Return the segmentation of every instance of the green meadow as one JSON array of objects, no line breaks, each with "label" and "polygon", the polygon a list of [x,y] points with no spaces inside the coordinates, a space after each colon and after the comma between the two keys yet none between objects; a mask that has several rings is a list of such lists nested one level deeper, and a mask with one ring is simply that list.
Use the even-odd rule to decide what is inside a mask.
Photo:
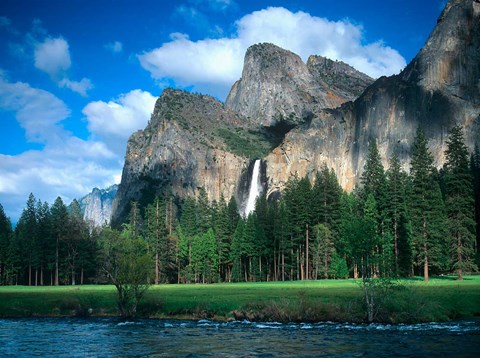
[{"label": "green meadow", "polygon": [[[165,285],[151,286],[138,308],[138,317],[197,319],[203,318],[219,320],[244,319],[263,321],[304,322],[330,321],[349,322],[365,322],[365,310],[360,282],[353,280],[320,280],[314,281],[209,284],[201,285]],[[424,282],[420,279],[403,279],[378,296],[376,321],[394,323],[408,323],[468,319],[480,317],[480,276],[468,276],[462,281],[457,281],[452,277],[433,278],[428,282]],[[79,286],[41,287],[9,286],[0,287],[0,317],[117,316],[116,300],[117,294],[114,286],[102,285],[85,285]]]}]

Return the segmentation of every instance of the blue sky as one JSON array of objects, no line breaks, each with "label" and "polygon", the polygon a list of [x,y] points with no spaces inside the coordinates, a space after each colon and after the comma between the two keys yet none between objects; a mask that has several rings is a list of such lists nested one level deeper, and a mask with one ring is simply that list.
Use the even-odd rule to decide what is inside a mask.
[{"label": "blue sky", "polygon": [[187,0],[173,1],[121,0],[2,0],[0,17],[0,202],[13,221],[17,220],[30,192],[43,201],[52,203],[59,194],[67,203],[88,193],[94,187],[102,188],[119,182],[128,138],[134,131],[145,128],[156,100],[165,87],[176,87],[212,95],[223,101],[234,81],[240,77],[246,47],[259,42],[271,42],[297,53],[306,61],[309,54],[317,54],[344,61],[373,77],[398,73],[416,54],[425,42],[445,4],[445,0],[344,1],[340,0],[292,1]]}]

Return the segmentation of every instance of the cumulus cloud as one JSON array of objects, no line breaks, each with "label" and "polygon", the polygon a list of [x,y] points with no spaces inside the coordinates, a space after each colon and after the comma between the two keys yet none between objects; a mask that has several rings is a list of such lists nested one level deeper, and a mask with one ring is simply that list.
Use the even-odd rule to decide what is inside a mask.
[{"label": "cumulus cloud", "polygon": [[91,102],[82,110],[88,122],[88,127],[91,133],[101,138],[113,147],[118,148],[124,152],[127,139],[136,130],[142,129],[147,125],[154,108],[156,98],[148,92],[137,89],[121,95],[117,98],[108,102],[100,101]]},{"label": "cumulus cloud", "polygon": [[49,92],[41,89],[31,87],[28,83],[18,82],[9,82],[4,76],[0,76],[0,110],[14,112],[16,120],[25,129],[27,140],[45,145],[42,150],[31,150],[18,155],[6,155],[0,154],[0,195],[2,203],[14,221],[18,219],[27,197],[32,190],[39,199],[52,203],[57,195],[61,195],[68,204],[73,198],[81,198],[94,187],[105,187],[117,181],[122,168],[122,158],[102,141],[94,140],[84,140],[74,136],[63,128],[62,123],[70,115],[70,111],[64,102]]},{"label": "cumulus cloud", "polygon": [[90,79],[84,77],[82,80],[78,81],[71,80],[68,75],[68,71],[72,65],[68,43],[63,37],[54,38],[48,37],[42,42],[36,42],[34,52],[34,64],[36,68],[46,73],[62,88],[67,88],[83,96],[87,96],[87,91],[93,88],[93,85]]},{"label": "cumulus cloud", "polygon": [[34,52],[35,64],[36,68],[48,74],[53,78],[56,79],[64,74],[71,66],[71,60],[69,50],[69,46],[66,40],[60,37],[58,38],[48,38],[43,42],[36,44]]},{"label": "cumulus cloud", "polygon": [[46,143],[54,138],[61,136],[63,131],[57,124],[68,117],[70,115],[70,111],[65,103],[49,92],[40,89],[32,88],[29,84],[21,82],[11,83],[0,76],[0,107],[1,109],[15,112],[17,120],[26,133],[26,137],[29,141],[41,143]]},{"label": "cumulus cloud", "polygon": [[152,77],[160,81],[172,77],[178,86],[194,85],[196,90],[207,92],[224,99],[231,85],[241,76],[244,53],[249,46],[261,42],[270,42],[299,54],[305,62],[309,55],[315,54],[346,62],[363,72],[375,78],[380,76],[398,73],[406,64],[405,59],[395,50],[385,45],[380,41],[367,44],[363,43],[363,28],[346,20],[334,21],[317,17],[301,11],[294,13],[282,7],[270,7],[263,10],[254,12],[243,17],[236,22],[236,33],[234,37],[191,41],[186,34],[173,34],[171,42],[164,43],[161,47],[142,53],[138,57],[142,67],[151,73]]},{"label": "cumulus cloud", "polygon": [[113,41],[115,42],[108,43],[104,46],[107,50],[112,52],[113,53],[119,53],[123,51],[123,45],[122,43],[118,41]]},{"label": "cumulus cloud", "polygon": [[0,154],[0,194],[3,206],[9,208],[8,214],[16,222],[30,192],[42,200],[52,203],[57,196],[61,196],[67,204],[75,198],[80,198],[87,194],[94,187],[106,187],[112,184],[121,170],[117,162],[108,158],[97,156],[105,152],[96,153],[97,157],[92,157],[91,143],[77,139],[75,140],[67,140],[62,147],[48,147],[41,151],[28,151],[18,155],[12,156]]},{"label": "cumulus cloud", "polygon": [[93,88],[93,84],[92,83],[89,79],[85,78],[84,78],[80,81],[74,81],[67,79],[69,78],[64,78],[58,83],[59,87],[66,88],[67,88],[85,97],[87,96],[87,91]]}]

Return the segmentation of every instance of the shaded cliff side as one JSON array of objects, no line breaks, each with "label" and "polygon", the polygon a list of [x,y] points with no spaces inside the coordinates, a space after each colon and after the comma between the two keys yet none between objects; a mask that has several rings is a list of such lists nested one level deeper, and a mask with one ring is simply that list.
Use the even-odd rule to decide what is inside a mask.
[{"label": "shaded cliff side", "polygon": [[323,163],[334,169],[343,188],[351,191],[356,184],[364,166],[370,138],[376,140],[385,168],[394,150],[398,153],[404,167],[408,169],[410,149],[417,127],[423,127],[429,139],[429,144],[437,166],[443,165],[448,130],[456,124],[461,124],[464,128],[467,145],[473,150],[475,143],[480,142],[480,3],[472,0],[451,0],[447,5],[424,47],[409,65],[398,75],[387,78],[383,77],[367,88],[357,100],[347,103],[336,109],[320,111],[309,123],[295,129],[288,134],[283,143],[266,157],[269,194],[281,190],[291,174],[307,175],[313,173]]}]

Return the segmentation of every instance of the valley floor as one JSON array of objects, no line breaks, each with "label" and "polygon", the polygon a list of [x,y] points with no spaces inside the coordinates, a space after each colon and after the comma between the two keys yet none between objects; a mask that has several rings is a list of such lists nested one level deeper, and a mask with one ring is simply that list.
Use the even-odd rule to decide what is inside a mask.
[{"label": "valley floor", "polygon": [[[365,322],[366,315],[361,284],[358,280],[320,280],[312,281],[241,283],[173,285],[152,285],[138,307],[138,317],[192,319],[235,320],[292,322],[319,322],[324,321],[347,322]],[[452,277],[442,277],[434,278],[425,283],[421,278],[403,279],[390,286],[375,293],[375,321],[391,323],[409,323],[458,320],[480,317],[480,276],[466,276],[463,281],[457,281]],[[76,286],[42,287],[8,286],[0,287],[0,317],[117,316],[116,302],[117,294],[114,286],[104,285],[84,285]]]}]

